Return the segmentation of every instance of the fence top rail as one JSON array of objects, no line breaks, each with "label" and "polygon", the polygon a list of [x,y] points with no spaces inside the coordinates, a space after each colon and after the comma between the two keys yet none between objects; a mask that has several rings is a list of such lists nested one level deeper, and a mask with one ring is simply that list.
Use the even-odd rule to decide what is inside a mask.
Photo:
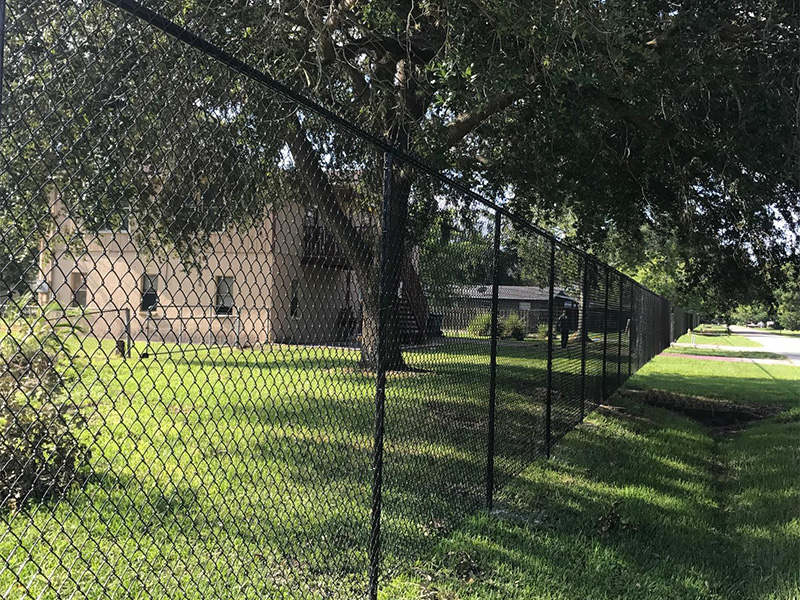
[{"label": "fence top rail", "polygon": [[372,133],[277,80],[266,73],[248,64],[227,51],[140,3],[134,0],[102,0],[144,21],[171,37],[207,55],[238,73],[276,92],[284,97],[338,125],[367,142],[413,166],[456,191],[510,219],[515,223],[544,237],[564,249],[588,258],[613,269],[625,278],[647,291],[666,301],[666,299],[582,249],[558,238],[551,233],[535,225],[508,208],[484,197],[449,177],[412,152],[399,148],[386,138]]}]

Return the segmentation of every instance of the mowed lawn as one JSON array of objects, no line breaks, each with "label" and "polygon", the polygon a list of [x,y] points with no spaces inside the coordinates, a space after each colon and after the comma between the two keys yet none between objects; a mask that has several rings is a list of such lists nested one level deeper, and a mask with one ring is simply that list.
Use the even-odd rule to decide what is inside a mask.
[{"label": "mowed lawn", "polygon": [[428,561],[394,581],[382,598],[492,599],[603,600],[642,599],[797,600],[800,596],[800,368],[746,363],[725,363],[660,356],[644,367],[628,384],[639,389],[661,388],[683,394],[698,394],[733,401],[782,405],[786,411],[774,418],[752,424],[739,433],[720,434],[676,413],[642,404],[630,397],[615,396],[560,442],[551,461],[537,461],[503,491],[492,516],[479,515],[440,543]]},{"label": "mowed lawn", "polygon": [[676,342],[683,344],[714,345],[722,347],[761,347],[760,343],[740,335],[729,332],[726,327],[716,325],[704,324],[699,326],[692,331],[681,336]]},{"label": "mowed lawn", "polygon": [[[72,348],[73,367],[66,376],[69,401],[78,405],[85,422],[73,424],[91,453],[88,479],[62,500],[27,504],[21,511],[0,513],[0,566],[0,591],[10,598],[131,598],[147,594],[161,598],[349,598],[361,595],[366,576],[372,475],[371,460],[374,427],[375,373],[360,368],[358,350],[289,346],[250,350],[154,345],[149,358],[139,359],[140,345],[126,361],[115,355],[111,344],[88,339]],[[387,580],[430,551],[434,542],[484,506],[487,456],[489,340],[447,338],[431,346],[404,352],[410,371],[390,373],[387,386],[383,524],[384,572]],[[499,347],[496,478],[501,484],[543,453],[547,353],[545,342],[501,342]],[[571,399],[580,388],[580,346],[554,351],[554,385],[563,391],[554,398],[554,434],[565,431],[580,418],[580,407]],[[590,386],[597,385],[602,359],[595,346],[589,349]]]}]

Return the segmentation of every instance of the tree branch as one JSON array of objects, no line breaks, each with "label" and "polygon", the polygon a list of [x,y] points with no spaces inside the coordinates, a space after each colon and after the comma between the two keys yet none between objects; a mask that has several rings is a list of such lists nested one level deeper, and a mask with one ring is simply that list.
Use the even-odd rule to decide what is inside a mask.
[{"label": "tree branch", "polygon": [[663,31],[655,37],[646,43],[646,45],[651,47],[658,51],[663,48],[664,45],[680,31],[680,26],[676,23],[673,22]]},{"label": "tree branch", "polygon": [[368,271],[371,261],[370,245],[365,240],[363,234],[352,222],[341,206],[339,199],[327,175],[320,166],[317,152],[307,137],[303,126],[298,122],[288,136],[287,142],[299,172],[310,194],[310,199],[318,210],[323,224],[334,237],[357,272],[364,273]]},{"label": "tree branch", "polygon": [[472,112],[460,114],[451,124],[447,126],[447,133],[446,146],[451,147],[455,145],[477,128],[479,125],[492,116],[504,110],[526,95],[521,89],[494,97],[491,101],[479,110]]}]

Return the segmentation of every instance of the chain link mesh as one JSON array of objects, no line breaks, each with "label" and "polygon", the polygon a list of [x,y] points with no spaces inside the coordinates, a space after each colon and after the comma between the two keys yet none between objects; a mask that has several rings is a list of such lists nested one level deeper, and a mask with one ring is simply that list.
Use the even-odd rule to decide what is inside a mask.
[{"label": "chain link mesh", "polygon": [[149,3],[156,10],[249,61],[245,66],[166,34],[154,24],[103,2],[10,1],[7,6],[1,103],[0,317],[0,593],[5,598],[373,598],[379,585],[427,553],[430,542],[491,501],[494,492],[567,432],[696,319],[670,304],[607,266],[553,239],[390,147],[256,75],[265,62],[235,27],[219,30],[211,12],[183,13],[176,2]]}]

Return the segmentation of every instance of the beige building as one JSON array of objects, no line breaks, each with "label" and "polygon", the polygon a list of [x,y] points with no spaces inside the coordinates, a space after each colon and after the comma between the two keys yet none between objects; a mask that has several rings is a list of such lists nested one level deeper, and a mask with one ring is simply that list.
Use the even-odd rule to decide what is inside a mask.
[{"label": "beige building", "polygon": [[357,282],[332,239],[300,205],[274,212],[250,230],[213,233],[193,267],[169,249],[151,253],[138,246],[132,233],[136,221],[98,233],[82,233],[53,197],[58,232],[42,242],[42,256],[40,264],[39,303],[56,301],[62,306],[82,309],[92,336],[122,340],[252,347],[269,342],[323,344],[355,339],[360,316]]}]

